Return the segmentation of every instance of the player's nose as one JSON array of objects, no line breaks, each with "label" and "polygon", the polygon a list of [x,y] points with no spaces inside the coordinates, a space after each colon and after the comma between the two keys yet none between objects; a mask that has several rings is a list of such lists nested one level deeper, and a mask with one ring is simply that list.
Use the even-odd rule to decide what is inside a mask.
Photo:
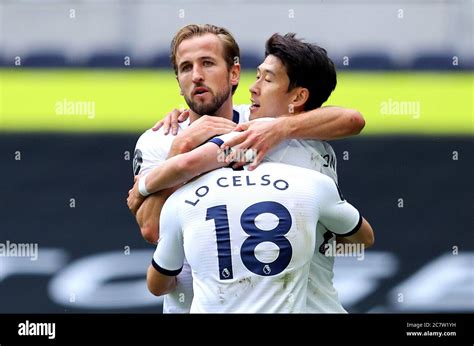
[{"label": "player's nose", "polygon": [[192,81],[196,83],[196,82],[200,82],[204,80],[203,73],[202,74],[202,69],[196,64],[194,67],[193,65]]},{"label": "player's nose", "polygon": [[259,88],[257,86],[257,82],[255,82],[250,86],[249,90],[252,96],[253,95],[258,95],[259,93]]}]

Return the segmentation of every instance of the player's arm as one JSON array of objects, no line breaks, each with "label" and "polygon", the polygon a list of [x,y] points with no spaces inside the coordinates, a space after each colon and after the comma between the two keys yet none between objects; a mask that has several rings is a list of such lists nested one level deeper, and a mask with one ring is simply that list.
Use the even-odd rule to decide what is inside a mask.
[{"label": "player's arm", "polygon": [[181,272],[184,260],[184,250],[182,233],[178,216],[177,218],[176,198],[171,198],[163,208],[160,223],[160,227],[162,230],[160,240],[153,256],[152,263],[149,267],[147,273],[147,284],[149,291],[153,294],[158,296],[166,294],[172,291],[176,286],[176,276]]},{"label": "player's arm", "polygon": [[141,232],[142,237],[148,242],[156,245],[158,241],[160,233],[159,224],[161,210],[168,197],[177,189],[177,187],[163,190],[157,193],[151,195],[144,199],[138,209],[136,216],[136,220]]},{"label": "player's arm", "polygon": [[[133,214],[138,216],[141,205],[145,202],[145,198],[157,192],[174,187],[178,187],[198,175],[216,168],[225,164],[218,161],[218,153],[219,147],[212,143],[207,143],[202,146],[195,149],[188,153],[180,154],[169,159],[149,173],[136,177],[135,184],[129,192],[127,200],[128,207]],[[153,203],[149,203],[150,206],[159,203],[160,199],[155,198]],[[152,208],[154,213],[159,210]],[[144,223],[137,220],[139,224]]]},{"label": "player's arm", "polygon": [[362,216],[361,223],[360,227],[357,232],[351,235],[347,236],[336,236],[337,243],[355,243],[364,244],[365,248],[371,247],[374,243],[374,235],[373,230],[370,224]]},{"label": "player's arm", "polygon": [[329,178],[324,176],[321,192],[320,213],[319,221],[329,230],[337,236],[338,241],[344,238],[343,242],[354,243],[362,243],[366,247],[371,247],[374,243],[374,234],[372,228],[368,222],[360,215],[359,211],[344,199],[336,183]]},{"label": "player's arm", "polygon": [[[155,135],[148,130],[137,141],[133,163],[133,171],[135,175],[135,181],[134,188],[138,188],[135,185],[137,184],[139,175],[144,175],[150,172],[154,169],[158,169],[166,160],[167,154],[163,149],[164,145],[159,145],[161,137]],[[141,201],[140,208],[134,214],[142,235],[145,240],[153,244],[157,243],[159,236],[159,216],[166,199],[176,190],[172,189],[168,189],[156,194],[151,195],[147,198]],[[131,194],[132,188],[127,199],[128,205]]]},{"label": "player's arm", "polygon": [[253,121],[238,125],[235,131],[243,131],[240,135],[224,143],[223,148],[234,147],[237,149],[246,149],[251,148],[257,151],[257,157],[253,164],[250,165],[249,170],[254,169],[263,159],[270,149],[274,147],[284,140],[289,139],[303,139],[330,140],[348,137],[359,134],[365,125],[365,121],[361,113],[353,109],[347,109],[339,107],[322,107],[296,115],[290,116],[282,116],[271,122],[259,122]]},{"label": "player's arm", "polygon": [[171,187],[176,187],[202,174],[226,165],[225,156],[219,147],[227,137],[238,134],[234,132],[217,137],[187,153],[181,154],[168,159],[161,165],[145,175],[138,178],[133,187],[129,192],[129,196],[127,202],[129,208],[133,214],[137,213],[146,196]]},{"label": "player's arm", "polygon": [[[161,210],[168,197],[181,186],[181,184],[203,173],[222,167],[228,163],[225,162],[223,153],[219,153],[219,147],[227,137],[235,135],[237,133],[229,133],[229,134],[213,138],[207,143],[195,149],[188,153],[178,155],[169,159],[159,167],[154,169],[144,177],[138,178],[133,187],[129,192],[127,203],[132,213],[136,214],[136,219],[141,231],[142,237],[147,241],[153,244],[158,242],[160,229],[159,224]],[[151,194],[147,197],[142,196],[139,191],[138,187],[140,183],[139,179],[144,179],[145,183],[145,187]]]},{"label": "player's arm", "polygon": [[210,138],[231,132],[235,128],[236,124],[230,120],[221,117],[209,116],[205,115],[196,120],[188,127],[177,135],[173,141],[168,157],[170,158],[176,155],[188,152],[199,146]]},{"label": "player's arm", "polygon": [[163,189],[182,184],[201,174],[221,167],[225,165],[224,157],[220,153],[220,147],[213,142],[209,142],[189,152],[175,156],[169,159],[160,167],[150,172],[145,178],[145,188],[149,193],[153,193]]},{"label": "player's arm", "polygon": [[331,140],[343,138],[359,134],[365,126],[365,121],[361,113],[354,109],[349,109],[333,106],[328,106],[315,109],[295,116],[283,117],[280,122],[274,125],[281,128],[277,130],[285,136],[285,139],[304,139]]},{"label": "player's arm", "polygon": [[[159,238],[159,220],[162,207],[168,197],[184,183],[201,174],[225,165],[223,158],[219,159],[219,146],[211,142],[209,142],[187,153],[178,155],[165,161],[161,166],[154,169],[146,175],[139,177],[130,191],[127,200],[127,204],[131,212],[136,215],[136,219],[144,239],[151,243],[156,244]],[[144,183],[146,189],[140,191],[140,183]]]},{"label": "player's arm", "polygon": [[176,276],[170,276],[162,274],[155,269],[153,265],[149,265],[147,272],[147,285],[150,292],[156,296],[160,296],[171,292],[176,286]]},{"label": "player's arm", "polygon": [[[159,218],[162,207],[166,200],[179,186],[172,187],[153,194],[146,198],[138,193],[138,187],[139,179],[136,179],[135,184],[129,192],[127,203],[130,209],[135,216],[142,235],[145,240],[155,245],[159,238]],[[200,140],[205,141],[209,135],[229,132],[235,127],[235,123],[225,119],[204,116],[195,122],[178,136],[182,138],[190,137],[192,139],[183,142],[178,140],[176,145],[177,137],[173,143],[172,149],[169,155],[171,158],[179,152],[186,152]],[[216,162],[218,159],[217,151],[219,147],[212,144],[206,144],[205,153],[198,152],[188,157],[186,161],[181,162],[180,166],[186,166],[184,170],[179,172],[176,176],[180,179],[176,184],[181,183],[204,172],[220,167],[224,164],[223,160]],[[163,163],[157,166],[157,161],[162,162],[167,158],[163,156],[163,152],[154,153],[147,150],[147,145],[146,141],[150,138],[145,135],[138,140],[136,153],[140,153],[140,156],[135,158],[134,163],[139,162],[139,164],[134,164],[134,173],[144,175],[151,171],[150,166],[155,165],[154,171],[162,176],[168,177],[168,179],[173,179],[177,167],[168,167],[171,171],[160,173]],[[161,188],[172,185],[168,180]],[[202,160],[201,154],[211,160]],[[158,183],[157,192],[160,188],[160,178],[158,178]],[[215,154],[209,155],[210,151]],[[193,128],[194,132],[188,129]],[[207,131],[203,133],[203,129]]]}]

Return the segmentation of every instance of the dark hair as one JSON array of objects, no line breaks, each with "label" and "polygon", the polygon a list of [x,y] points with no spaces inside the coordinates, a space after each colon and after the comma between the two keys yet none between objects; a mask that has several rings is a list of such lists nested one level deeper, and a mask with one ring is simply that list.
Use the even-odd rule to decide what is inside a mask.
[{"label": "dark hair", "polygon": [[289,33],[283,36],[279,34],[274,34],[267,40],[265,50],[265,56],[272,55],[278,57],[286,68],[290,82],[289,83],[288,92],[297,87],[303,87],[309,89],[309,97],[304,106],[304,110],[310,110],[320,107],[329,97],[332,92],[335,88],[337,83],[336,73],[334,64],[327,54],[326,50],[314,44],[306,43],[301,40],[296,38],[294,33]]},{"label": "dark hair", "polygon": [[[225,28],[209,24],[199,25],[201,24],[191,24],[183,27],[178,31],[172,40],[171,45],[171,56],[170,58],[176,75],[178,75],[178,67],[176,63],[176,55],[178,47],[184,40],[192,38],[196,36],[202,36],[206,34],[213,34],[217,36],[223,44],[224,52],[224,58],[227,64],[229,72],[235,63],[240,61],[240,49],[232,34]],[[232,88],[232,93],[234,93],[238,85],[234,85]]]}]

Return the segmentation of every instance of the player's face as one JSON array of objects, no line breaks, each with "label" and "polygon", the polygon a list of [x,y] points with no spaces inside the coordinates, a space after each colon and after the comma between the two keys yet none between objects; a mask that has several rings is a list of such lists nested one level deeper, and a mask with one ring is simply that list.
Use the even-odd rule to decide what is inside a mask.
[{"label": "player's face", "polygon": [[263,117],[274,117],[293,112],[291,101],[294,93],[288,92],[289,80],[286,69],[280,59],[270,54],[257,69],[257,78],[254,84],[250,88],[252,106],[250,107],[251,119]]},{"label": "player's face", "polygon": [[186,102],[192,111],[200,115],[215,115],[226,101],[231,102],[231,95],[232,85],[237,85],[239,75],[234,67],[229,71],[226,61],[224,59],[224,51],[223,44],[217,36],[212,34],[207,34],[202,36],[196,36],[183,41],[178,47],[176,57],[176,61],[178,68],[178,73],[177,78]]}]

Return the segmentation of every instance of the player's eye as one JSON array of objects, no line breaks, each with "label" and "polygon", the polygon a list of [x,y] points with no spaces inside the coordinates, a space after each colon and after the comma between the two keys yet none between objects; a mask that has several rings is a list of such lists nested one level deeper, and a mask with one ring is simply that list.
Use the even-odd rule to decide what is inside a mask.
[{"label": "player's eye", "polygon": [[256,79],[258,80],[260,77],[261,76],[257,74]]},{"label": "player's eye", "polygon": [[212,61],[204,61],[203,64],[203,66],[208,67],[212,66],[214,65]]},{"label": "player's eye", "polygon": [[181,67],[180,71],[182,72],[186,72],[190,70],[191,69],[191,65],[189,64],[188,64],[181,66]]}]

